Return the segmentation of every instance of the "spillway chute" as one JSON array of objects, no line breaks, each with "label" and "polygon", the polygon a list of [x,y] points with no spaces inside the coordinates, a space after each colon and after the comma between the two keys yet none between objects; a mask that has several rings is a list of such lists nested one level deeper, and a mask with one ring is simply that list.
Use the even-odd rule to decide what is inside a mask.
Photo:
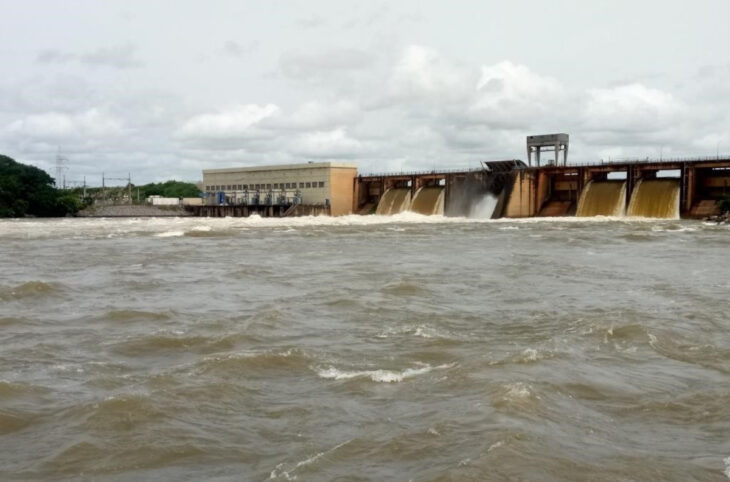
[{"label": "spillway chute", "polygon": [[638,181],[632,195],[627,213],[629,216],[674,219],[679,219],[679,208],[680,188],[678,179],[646,179]]},{"label": "spillway chute", "polygon": [[626,181],[618,181],[608,180],[606,181],[591,181],[587,183],[582,192],[577,206],[576,216],[584,217],[595,216],[623,216],[625,212],[626,198]]},{"label": "spillway chute", "polygon": [[397,214],[408,209],[411,203],[411,192],[410,188],[390,188],[384,192],[380,200],[376,209],[376,214],[381,215],[388,215]]},{"label": "spillway chute", "polygon": [[416,193],[411,202],[409,210],[418,213],[425,215],[444,215],[444,188],[436,186],[437,187],[421,187]]}]

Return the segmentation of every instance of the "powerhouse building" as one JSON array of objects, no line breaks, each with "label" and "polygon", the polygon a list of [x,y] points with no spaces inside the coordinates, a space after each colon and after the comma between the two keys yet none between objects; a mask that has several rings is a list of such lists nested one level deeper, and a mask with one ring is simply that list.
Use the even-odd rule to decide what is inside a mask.
[{"label": "powerhouse building", "polygon": [[353,210],[354,181],[357,176],[357,165],[348,163],[322,162],[312,162],[300,164],[278,165],[203,170],[203,187],[211,203],[242,204],[258,204],[262,205],[283,204],[329,205],[331,216],[351,214]]}]

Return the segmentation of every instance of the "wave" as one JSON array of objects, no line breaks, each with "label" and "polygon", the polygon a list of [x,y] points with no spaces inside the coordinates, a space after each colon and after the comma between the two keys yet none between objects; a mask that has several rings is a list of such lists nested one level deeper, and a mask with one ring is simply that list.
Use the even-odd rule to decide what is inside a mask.
[{"label": "wave", "polygon": [[172,316],[170,312],[155,312],[139,310],[114,310],[107,312],[104,316],[104,318],[114,321],[158,321],[171,319]]},{"label": "wave", "polygon": [[135,471],[178,464],[183,460],[204,455],[205,451],[200,447],[191,443],[137,443],[125,449],[114,448],[110,450],[110,446],[83,441],[67,446],[61,447],[58,453],[51,459],[44,463],[44,468],[55,474],[71,475],[77,477],[83,473],[93,474],[108,473],[123,473],[127,471]]},{"label": "wave", "polygon": [[104,432],[110,430],[125,431],[135,427],[145,427],[157,421],[161,421],[167,417],[162,407],[158,407],[153,398],[139,394],[112,396],[99,402],[75,408],[72,412],[78,412],[77,415],[81,415],[84,420],[83,424],[88,429]]},{"label": "wave", "polygon": [[133,357],[149,355],[158,355],[162,352],[177,351],[181,351],[197,353],[211,353],[234,349],[237,342],[237,336],[229,336],[213,338],[202,336],[180,336],[165,334],[155,334],[141,337],[119,343],[113,348],[115,352],[126,356]]},{"label": "wave", "polygon": [[495,408],[510,410],[529,411],[533,411],[537,404],[541,399],[532,386],[523,382],[516,382],[500,385],[493,395],[493,404]]},{"label": "wave", "polygon": [[311,465],[326,455],[331,454],[338,449],[352,442],[352,440],[347,440],[327,450],[320,452],[297,463],[291,467],[285,469],[285,463],[278,464],[271,472],[267,480],[273,480],[282,478],[288,481],[297,479],[297,475],[294,475],[294,472],[304,467]]},{"label": "wave", "polygon": [[9,411],[0,408],[0,435],[4,435],[21,430],[34,423],[38,417],[36,414],[27,413],[23,412]]},{"label": "wave", "polygon": [[329,367],[315,370],[320,378],[338,380],[348,380],[358,378],[364,378],[369,379],[374,382],[391,383],[402,382],[403,380],[428,373],[434,370],[438,370],[450,368],[455,364],[446,364],[433,367],[429,365],[425,364],[416,368],[408,368],[401,371],[385,370],[384,369],[351,371],[340,370],[334,367]]},{"label": "wave", "polygon": [[13,398],[30,394],[36,394],[45,393],[49,390],[44,387],[17,382],[12,382],[0,380],[0,399],[4,399]]},{"label": "wave", "polygon": [[224,376],[231,375],[239,377],[243,374],[250,376],[257,371],[283,370],[288,372],[297,371],[306,371],[312,360],[305,352],[296,348],[288,348],[254,352],[240,352],[209,356],[197,363],[198,372],[216,374]]},{"label": "wave", "polygon": [[53,282],[33,281],[29,281],[13,287],[0,287],[0,300],[10,301],[11,300],[27,298],[39,298],[56,295],[64,290],[64,284]]}]

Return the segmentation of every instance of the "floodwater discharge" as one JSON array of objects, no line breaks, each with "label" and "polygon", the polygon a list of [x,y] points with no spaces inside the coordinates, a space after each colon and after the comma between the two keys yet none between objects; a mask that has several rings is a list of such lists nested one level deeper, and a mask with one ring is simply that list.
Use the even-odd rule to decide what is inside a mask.
[{"label": "floodwater discharge", "polygon": [[640,180],[636,185],[629,204],[628,215],[641,217],[658,218],[679,219],[679,202],[680,192],[679,181],[676,179],[655,179],[653,180]]},{"label": "floodwater discharge", "polygon": [[216,480],[375,480],[520,480],[565,481],[602,480],[727,481],[730,476],[730,342],[727,255],[730,244],[730,228],[691,221],[594,217],[510,220],[475,220],[405,213],[389,215],[272,219],[244,218],[0,220],[0,480]]},{"label": "floodwater discharge", "polygon": [[378,204],[376,211],[376,215],[388,215],[397,214],[407,210],[409,208],[411,201],[411,192],[410,188],[392,188],[385,191]]},{"label": "floodwater discharge", "polygon": [[626,202],[626,181],[590,181],[583,190],[580,197],[577,209],[576,216],[623,216]]},{"label": "floodwater discharge", "polygon": [[421,187],[416,193],[411,203],[409,210],[424,215],[443,215],[444,211],[444,187]]}]

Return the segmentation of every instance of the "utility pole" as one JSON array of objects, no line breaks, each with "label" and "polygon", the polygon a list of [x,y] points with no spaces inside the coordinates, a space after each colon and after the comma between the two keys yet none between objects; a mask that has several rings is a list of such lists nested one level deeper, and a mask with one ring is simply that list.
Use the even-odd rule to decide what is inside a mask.
[{"label": "utility pole", "polygon": [[106,205],[106,198],[105,179],[105,174],[106,173],[102,172],[102,206]]}]

